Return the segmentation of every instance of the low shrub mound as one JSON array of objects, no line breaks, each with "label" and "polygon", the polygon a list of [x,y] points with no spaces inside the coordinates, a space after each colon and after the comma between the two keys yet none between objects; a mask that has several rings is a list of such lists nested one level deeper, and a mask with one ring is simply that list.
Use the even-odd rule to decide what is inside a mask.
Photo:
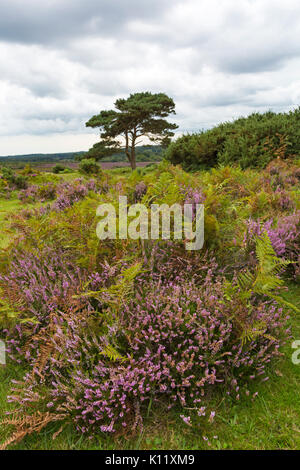
[{"label": "low shrub mound", "polygon": [[273,158],[288,159],[299,158],[300,152],[300,134],[299,130],[300,116],[300,107],[288,113],[277,113],[271,112],[261,113],[255,113],[245,118],[240,118],[232,122],[223,123],[209,130],[198,133],[185,135],[179,138],[168,147],[166,157],[174,164],[181,164],[185,169],[194,170],[213,167],[219,164],[226,165],[238,164],[243,168],[264,168]]},{"label": "low shrub mound", "polygon": [[82,173],[90,175],[97,175],[101,173],[101,167],[97,164],[95,159],[91,158],[86,158],[81,160],[79,165],[79,169]]},{"label": "low shrub mound", "polygon": [[[162,283],[158,281],[146,285],[138,265],[122,270],[117,284],[111,284],[115,273],[114,267],[105,267],[103,279],[96,272],[90,279],[99,290],[84,295],[77,291],[84,278],[84,274],[58,255],[50,260],[48,252],[42,262],[35,259],[14,262],[8,275],[1,278],[1,286],[16,297],[16,287],[22,285],[23,289],[15,300],[22,302],[24,311],[34,316],[38,323],[28,320],[12,329],[6,330],[9,350],[14,360],[20,361],[22,356],[31,364],[33,374],[25,376],[24,382],[18,383],[11,400],[23,405],[23,414],[30,404],[31,408],[41,407],[45,399],[44,385],[47,384],[47,408],[54,421],[58,419],[75,421],[78,431],[90,434],[97,432],[131,432],[142,425],[143,410],[151,400],[155,402],[164,398],[171,407],[179,403],[184,409],[185,416],[192,406],[199,416],[205,416],[207,405],[204,398],[209,390],[221,386],[238,400],[243,393],[247,397],[249,380],[267,380],[266,366],[272,358],[279,355],[279,347],[284,337],[285,314],[277,304],[254,297],[247,305],[238,294],[224,302],[225,279],[208,271],[201,285],[194,281],[177,276],[175,280]],[[42,264],[48,260],[47,273]],[[121,289],[126,279],[126,291]],[[31,274],[23,273],[26,267]],[[129,291],[135,285],[134,293]]]}]

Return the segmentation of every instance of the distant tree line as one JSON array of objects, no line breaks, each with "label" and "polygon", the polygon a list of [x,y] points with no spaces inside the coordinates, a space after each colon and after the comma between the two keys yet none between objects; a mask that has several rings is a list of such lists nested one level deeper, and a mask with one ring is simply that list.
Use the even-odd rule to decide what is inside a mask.
[{"label": "distant tree line", "polygon": [[[32,154],[8,156],[0,157],[0,164],[2,165],[11,164],[24,166],[25,163],[58,163],[74,161],[78,161],[84,158],[86,158],[87,152],[81,151],[83,152],[56,153],[52,154]],[[136,162],[154,162],[162,160],[163,148],[159,145],[146,145],[136,147]],[[121,148],[119,151],[109,156],[104,157],[101,161],[108,162],[120,162],[127,161],[127,157]]]}]

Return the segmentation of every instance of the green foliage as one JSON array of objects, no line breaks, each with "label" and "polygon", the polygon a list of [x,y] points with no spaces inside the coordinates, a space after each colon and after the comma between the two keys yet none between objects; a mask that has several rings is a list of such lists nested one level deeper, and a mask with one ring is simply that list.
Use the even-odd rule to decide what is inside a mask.
[{"label": "green foliage", "polygon": [[15,299],[14,300],[13,305],[10,301],[6,300],[5,296],[2,289],[0,289],[0,329],[10,327],[18,322],[20,324],[29,323],[33,324],[36,323],[36,318],[32,316],[30,317],[24,316],[24,312],[22,311],[22,307],[23,307],[21,302]]},{"label": "green foliage", "polygon": [[64,166],[60,164],[56,164],[52,169],[52,171],[55,175],[56,174],[63,172],[65,169],[65,167]]},{"label": "green foliage", "polygon": [[93,158],[86,158],[80,161],[79,170],[80,171],[85,174],[90,175],[98,175],[101,171],[101,169],[99,165],[97,164],[95,159]]},{"label": "green foliage", "polygon": [[[117,277],[116,282],[107,288],[100,289],[99,291],[88,291],[82,294],[83,296],[100,300],[101,300],[105,294],[106,304],[110,307],[101,315],[104,315],[108,324],[112,324],[118,320],[118,313],[124,304],[125,301],[129,299],[134,292],[134,283],[136,278],[142,271],[142,263],[137,262],[127,268],[122,269],[120,275]],[[113,346],[110,351],[112,354],[114,350]]]},{"label": "green foliage", "polygon": [[197,134],[187,134],[177,139],[176,141],[171,143],[166,152],[166,158],[174,164],[181,164],[184,169],[189,170],[205,169],[216,165],[219,151],[221,151],[224,139],[221,132],[218,133],[215,129],[208,131]]},{"label": "green foliage", "polygon": [[12,186],[14,186],[18,189],[25,189],[27,186],[27,177],[24,175],[15,173],[11,168],[7,167],[2,167],[2,175],[5,180]]},{"label": "green foliage", "polygon": [[34,171],[30,164],[31,163],[27,163],[21,173],[26,176],[26,175],[30,175],[34,173]]},{"label": "green foliage", "polygon": [[143,202],[149,205],[152,203],[161,204],[167,204],[171,205],[177,203],[181,201],[183,196],[180,193],[179,189],[174,180],[174,176],[168,172],[162,172],[159,176],[157,180],[150,185],[146,195],[143,200]]},{"label": "green foliage", "polygon": [[132,169],[136,169],[136,147],[141,137],[148,137],[150,141],[166,146],[174,134],[173,130],[179,126],[169,123],[165,118],[171,113],[175,113],[175,105],[172,99],[163,93],[155,94],[148,92],[131,94],[127,99],[120,99],[116,100],[115,105],[116,110],[101,111],[98,115],[93,116],[86,124],[87,127],[99,127],[101,131],[100,135],[101,141],[93,146],[88,155],[97,159],[101,159],[116,152],[121,148],[118,139],[121,135],[125,140],[125,153],[131,165]]},{"label": "green foliage", "polygon": [[255,167],[264,168],[273,158],[294,158],[300,155],[300,107],[288,113],[275,113],[270,111],[262,114],[254,113],[245,118],[240,118],[232,122],[223,123],[207,131],[203,131],[197,134],[188,134],[178,139],[170,145],[165,156],[174,164],[181,164],[184,168],[192,170],[216,166],[218,164],[230,165],[239,164],[242,168]]},{"label": "green foliage", "polygon": [[286,301],[283,297],[278,294],[278,289],[284,285],[284,281],[279,276],[291,262],[277,257],[273,248],[267,232],[264,232],[262,236],[256,239],[256,256],[258,263],[253,273],[248,269],[238,275],[235,293],[246,300],[250,298],[254,294],[263,295],[275,300],[280,303],[289,307],[300,313],[300,310],[294,305]]}]

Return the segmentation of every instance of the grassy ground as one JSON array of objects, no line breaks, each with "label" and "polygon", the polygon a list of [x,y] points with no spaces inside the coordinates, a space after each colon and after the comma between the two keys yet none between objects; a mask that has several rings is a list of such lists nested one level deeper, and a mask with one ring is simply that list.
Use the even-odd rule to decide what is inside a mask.
[{"label": "grassy ground", "polygon": [[13,216],[14,213],[22,208],[22,203],[17,199],[13,199],[7,200],[1,198],[0,201],[0,248],[5,248],[11,236],[11,234],[7,228],[9,221]]},{"label": "grassy ground", "polygon": [[[11,220],[13,220],[14,214],[22,209],[38,207],[42,205],[41,203],[31,204],[25,204],[18,199],[17,194],[12,193],[11,199],[0,198],[0,249],[6,247],[13,236],[14,232],[8,229]],[[81,176],[79,172],[75,171],[71,173],[57,175],[63,180],[66,181],[70,181]]]},{"label": "grassy ground", "polygon": [[[115,439],[99,437],[91,442],[77,434],[71,426],[67,426],[59,436],[53,441],[52,434],[59,429],[59,425],[50,425],[37,435],[33,435],[26,438],[13,448],[20,449],[151,449],[182,449],[186,450],[197,449],[300,449],[300,365],[293,364],[291,358],[293,352],[291,348],[292,340],[283,347],[284,356],[277,362],[270,366],[270,380],[264,384],[252,384],[252,390],[259,390],[258,396],[254,401],[244,398],[239,402],[235,402],[220,393],[211,398],[207,405],[217,409],[217,416],[214,424],[209,424],[205,421],[199,422],[191,428],[184,424],[179,417],[181,410],[166,411],[163,404],[155,405],[150,409],[141,434],[133,437]],[[0,417],[4,415],[5,411],[9,409],[6,399],[11,378],[20,378],[23,372],[17,367],[10,365],[0,371]],[[290,285],[286,297],[300,305],[300,286]],[[300,339],[300,320],[299,315],[293,314],[290,323],[292,327],[292,334],[295,339]],[[0,428],[0,442],[7,436],[7,430]],[[202,437],[207,436],[211,445],[210,447]]]}]

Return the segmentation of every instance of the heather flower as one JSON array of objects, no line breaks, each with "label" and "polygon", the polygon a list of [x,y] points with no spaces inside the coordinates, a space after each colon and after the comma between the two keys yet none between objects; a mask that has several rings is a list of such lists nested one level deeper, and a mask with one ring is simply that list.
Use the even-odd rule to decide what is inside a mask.
[{"label": "heather flower", "polygon": [[147,190],[147,186],[143,181],[139,183],[135,186],[134,196],[135,202],[137,202],[141,201],[142,197],[146,194]]}]

